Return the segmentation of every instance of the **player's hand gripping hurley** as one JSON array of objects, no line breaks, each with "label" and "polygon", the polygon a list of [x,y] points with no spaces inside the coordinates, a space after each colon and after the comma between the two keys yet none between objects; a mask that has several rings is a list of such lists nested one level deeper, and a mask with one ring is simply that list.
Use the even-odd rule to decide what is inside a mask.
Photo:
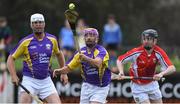
[{"label": "player's hand gripping hurley", "polygon": [[70,8],[64,12],[65,16],[68,21],[70,25],[71,29],[72,30],[75,41],[75,45],[78,52],[81,53],[78,41],[78,37],[76,33],[76,25],[79,15],[77,12],[76,10],[75,12],[75,7],[71,8]]}]

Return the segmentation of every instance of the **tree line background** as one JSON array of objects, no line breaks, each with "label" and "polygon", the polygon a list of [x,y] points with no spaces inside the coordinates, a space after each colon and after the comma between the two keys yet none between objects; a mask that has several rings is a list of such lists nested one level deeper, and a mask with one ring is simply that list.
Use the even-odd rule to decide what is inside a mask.
[{"label": "tree line background", "polygon": [[6,16],[8,20],[9,25],[12,29],[14,37],[15,37],[14,42],[15,43],[21,38],[32,32],[30,26],[29,21],[30,19],[30,15],[34,13],[40,13],[44,14],[46,21],[46,31],[58,36],[59,31],[60,27],[63,27],[65,17],[63,12],[67,9],[70,2],[74,2],[79,13],[81,18],[84,18],[87,24],[98,29],[101,35],[102,34],[103,26],[106,22],[108,14],[115,14],[117,22],[121,25],[122,30],[123,34],[123,46],[129,45],[133,46],[137,45],[141,42],[139,41],[141,32],[145,29],[152,28],[156,29],[159,33],[160,38],[158,44],[166,46],[172,46],[176,47],[180,46],[180,28],[179,30],[180,24],[180,12],[179,14],[180,6],[180,0],[0,0],[0,16]]}]

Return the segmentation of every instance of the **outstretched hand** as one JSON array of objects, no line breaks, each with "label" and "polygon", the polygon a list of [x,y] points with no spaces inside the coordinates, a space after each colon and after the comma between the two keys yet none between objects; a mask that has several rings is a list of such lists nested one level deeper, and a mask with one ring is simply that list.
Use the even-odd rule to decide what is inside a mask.
[{"label": "outstretched hand", "polygon": [[54,69],[53,73],[53,77],[57,77],[57,75],[60,75],[60,69]]}]

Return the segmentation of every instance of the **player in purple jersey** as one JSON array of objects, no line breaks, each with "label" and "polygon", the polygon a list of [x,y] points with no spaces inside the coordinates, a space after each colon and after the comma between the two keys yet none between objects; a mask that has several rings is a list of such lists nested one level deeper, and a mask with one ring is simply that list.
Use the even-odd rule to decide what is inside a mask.
[{"label": "player in purple jersey", "polygon": [[78,68],[81,68],[81,75],[83,79],[83,83],[81,89],[80,103],[82,104],[86,104],[91,103],[89,104],[95,103],[97,104],[106,102],[106,98],[108,94],[109,88],[109,84],[111,80],[111,73],[109,68],[108,67],[109,56],[108,53],[105,48],[97,44],[98,40],[98,32],[96,29],[92,28],[88,28],[84,29],[84,40],[85,38],[86,47],[81,48],[81,53],[76,52],[74,55],[67,63],[63,68],[57,69],[54,70],[53,76],[55,76],[58,74],[66,74],[71,71]]},{"label": "player in purple jersey", "polygon": [[[37,13],[32,15],[31,14],[30,24],[33,31],[33,33],[27,36],[21,40],[15,48],[16,49],[12,50],[8,58],[7,63],[8,69],[10,73],[12,80],[14,84],[18,85],[19,79],[17,76],[14,63],[17,58],[21,56],[25,57],[24,58],[23,65],[23,74],[22,85],[24,85],[32,94],[39,95],[39,97],[49,103],[61,103],[61,102],[55,87],[50,77],[51,61],[53,54],[55,54],[58,60],[59,65],[62,67],[65,65],[64,56],[61,51],[59,47],[58,42],[55,36],[48,33],[44,32],[45,24],[44,16],[41,14]],[[32,102],[32,98],[22,89],[21,90],[19,102],[22,103],[30,103]],[[62,74],[61,76],[61,80],[64,81],[64,85],[68,82],[68,78],[66,74]]]}]

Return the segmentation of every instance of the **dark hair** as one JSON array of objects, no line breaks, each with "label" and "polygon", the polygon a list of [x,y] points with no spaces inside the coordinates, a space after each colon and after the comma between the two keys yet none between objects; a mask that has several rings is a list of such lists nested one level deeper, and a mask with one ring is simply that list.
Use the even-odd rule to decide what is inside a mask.
[{"label": "dark hair", "polygon": [[115,15],[111,14],[109,14],[108,17],[108,19],[112,19],[115,20]]},{"label": "dark hair", "polygon": [[158,38],[158,34],[156,30],[152,29],[148,29],[144,31],[143,31],[141,35],[144,36],[148,36],[156,38]]}]

